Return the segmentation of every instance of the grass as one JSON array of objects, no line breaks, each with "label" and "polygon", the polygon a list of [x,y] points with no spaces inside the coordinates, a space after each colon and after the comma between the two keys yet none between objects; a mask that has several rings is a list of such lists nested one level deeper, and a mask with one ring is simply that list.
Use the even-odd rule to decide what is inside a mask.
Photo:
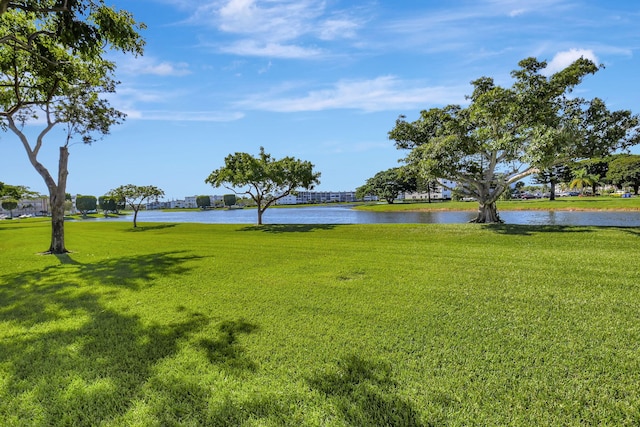
[{"label": "grass", "polygon": [[69,255],[37,256],[48,245],[49,223],[42,219],[0,222],[0,425],[169,426],[173,425],[250,426],[612,425],[629,426],[640,424],[640,275],[640,230],[636,228],[451,224],[397,225],[274,225],[142,224],[135,231],[129,223],[69,222],[66,226]]},{"label": "grass", "polygon": [[[498,201],[497,206],[498,211],[529,210],[602,210],[633,211],[640,210],[640,197],[627,198],[603,196],[601,197],[559,197],[553,201],[546,199],[514,200],[508,201]],[[478,202],[444,201],[434,201],[430,203],[400,203],[388,204],[384,203],[376,204],[369,204],[356,207],[358,209],[377,211],[422,211],[445,210],[456,211],[477,210]]]}]

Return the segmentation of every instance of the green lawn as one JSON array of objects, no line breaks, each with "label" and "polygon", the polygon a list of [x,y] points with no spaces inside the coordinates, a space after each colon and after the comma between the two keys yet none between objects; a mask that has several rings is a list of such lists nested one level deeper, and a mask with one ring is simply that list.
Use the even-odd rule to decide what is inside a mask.
[{"label": "green lawn", "polygon": [[[514,200],[508,201],[498,201],[497,206],[498,211],[517,210],[604,210],[633,211],[640,210],[640,197],[624,198],[603,196],[601,197],[559,197],[553,201],[546,199]],[[434,201],[430,203],[399,203],[389,204],[385,203],[369,204],[356,207],[358,209],[378,211],[405,211],[428,210],[450,210],[454,211],[471,210],[477,210],[479,204],[474,201],[465,202],[451,201]]]},{"label": "green lawn", "polygon": [[66,223],[68,256],[41,256],[36,253],[48,247],[49,223],[43,220],[0,221],[0,425],[149,426],[369,426],[514,425],[576,426],[593,425],[635,426],[640,422],[640,228],[452,225],[270,225],[143,224],[137,231],[129,223],[81,221]]}]

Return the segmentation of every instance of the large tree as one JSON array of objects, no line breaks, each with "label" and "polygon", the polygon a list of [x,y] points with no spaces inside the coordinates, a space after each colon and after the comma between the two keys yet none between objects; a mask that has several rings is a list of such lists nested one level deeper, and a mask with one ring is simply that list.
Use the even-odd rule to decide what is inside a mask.
[{"label": "large tree", "polygon": [[610,162],[606,178],[610,182],[620,188],[627,185],[632,187],[634,191],[634,194],[638,195],[640,184],[640,155],[619,154],[621,155],[613,156]]},{"label": "large tree", "polygon": [[396,167],[377,173],[366,181],[364,185],[356,189],[356,198],[362,198],[368,195],[374,195],[381,199],[386,200],[389,204],[393,203],[400,193],[417,191],[417,180],[415,176],[411,174],[409,169],[405,167]]},{"label": "large tree", "polygon": [[131,184],[126,184],[110,191],[108,195],[119,201],[121,201],[126,205],[128,204],[134,211],[133,226],[137,229],[137,215],[142,206],[145,201],[152,199],[156,200],[160,197],[164,196],[164,191],[154,186],[139,186]]},{"label": "large tree", "polygon": [[584,77],[597,71],[599,67],[583,57],[566,68],[549,76],[545,75],[546,62],[528,58],[519,62],[520,68],[510,73],[515,81],[510,88],[499,87],[491,78],[483,77],[472,82],[473,90],[468,106],[453,105],[422,111],[419,119],[408,123],[402,115],[388,135],[396,142],[397,148],[411,150],[405,160],[416,165],[423,175],[454,181],[461,195],[475,198],[479,204],[476,222],[500,222],[495,203],[509,186],[529,175],[570,160],[603,156],[616,149],[639,143],[640,137],[638,117],[629,111],[610,111],[599,97],[591,100],[569,96],[573,89],[582,82]]},{"label": "large tree", "polygon": [[[128,12],[116,10],[105,5],[102,0],[66,0],[12,1],[0,0],[0,127],[14,133],[24,148],[31,164],[42,177],[48,188],[52,215],[52,231],[48,253],[63,253],[67,251],[64,239],[64,204],[68,171],[69,145],[77,138],[83,143],[91,143],[109,132],[111,126],[119,123],[125,115],[111,107],[103,95],[115,91],[116,83],[113,76],[116,64],[106,59],[107,50],[113,49],[141,54],[143,42],[138,33],[139,26]],[[40,161],[39,154],[51,130],[57,126],[65,127],[65,136],[60,142],[57,174],[52,174],[47,166]],[[25,132],[25,126],[42,126],[38,132]]]},{"label": "large tree", "polygon": [[299,188],[311,190],[319,183],[320,172],[313,172],[313,164],[289,156],[278,160],[273,158],[270,154],[265,153],[264,148],[260,146],[260,152],[257,158],[247,153],[237,152],[226,157],[224,166],[215,170],[204,180],[216,188],[222,186],[238,194],[247,195],[253,199],[257,205],[258,214],[257,223],[262,225],[262,217],[265,210],[278,200],[290,194]]}]

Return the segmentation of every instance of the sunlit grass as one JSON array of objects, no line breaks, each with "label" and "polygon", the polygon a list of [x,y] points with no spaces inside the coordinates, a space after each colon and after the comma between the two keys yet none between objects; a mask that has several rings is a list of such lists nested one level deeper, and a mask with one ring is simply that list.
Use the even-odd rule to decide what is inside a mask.
[{"label": "sunlit grass", "polygon": [[[497,201],[497,211],[522,210],[602,210],[633,211],[640,210],[640,197],[626,198],[607,196],[599,197],[559,197],[553,201],[546,199],[512,200],[508,201]],[[430,203],[417,203],[413,202],[389,204],[385,203],[369,204],[359,206],[355,209],[378,211],[425,211],[440,210],[461,211],[478,209],[478,203],[474,201],[439,201],[435,200]]]},{"label": "sunlit grass", "polygon": [[640,421],[640,279],[636,270],[640,259],[640,229],[631,228],[448,225],[267,225],[141,224],[135,231],[129,223],[70,222],[66,224],[68,256],[35,255],[47,247],[49,232],[47,221],[0,222],[0,425],[216,425],[307,426],[550,425],[637,425]]}]

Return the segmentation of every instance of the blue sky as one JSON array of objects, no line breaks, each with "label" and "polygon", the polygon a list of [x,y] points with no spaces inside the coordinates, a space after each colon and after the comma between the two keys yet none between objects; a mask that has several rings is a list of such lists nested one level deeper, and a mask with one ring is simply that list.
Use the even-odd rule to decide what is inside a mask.
[{"label": "blue sky", "polygon": [[[149,28],[143,31],[147,44],[143,57],[114,56],[120,86],[110,102],[129,115],[125,123],[113,128],[111,134],[90,146],[72,145],[67,192],[99,196],[122,184],[155,185],[165,190],[166,199],[180,199],[190,195],[227,193],[203,183],[210,172],[223,165],[225,155],[239,151],[257,154],[260,146],[277,158],[289,155],[312,162],[322,174],[319,190],[352,190],[379,171],[397,166],[402,154],[387,137],[400,113],[416,120],[420,110],[456,103],[464,104],[472,80],[488,75],[504,86],[511,85],[509,74],[521,59],[532,56],[549,61],[549,71],[559,70],[581,55],[603,64],[606,68],[587,78],[578,90],[579,96],[604,98],[610,108],[640,112],[640,5],[638,1],[536,0],[402,1],[282,0],[109,0],[116,8],[128,10]],[[0,171],[0,181],[46,193],[46,186],[30,164],[17,138],[8,132],[0,137],[4,157]],[[42,160],[53,172],[57,167],[57,138],[63,139],[62,131],[50,133]]]}]

